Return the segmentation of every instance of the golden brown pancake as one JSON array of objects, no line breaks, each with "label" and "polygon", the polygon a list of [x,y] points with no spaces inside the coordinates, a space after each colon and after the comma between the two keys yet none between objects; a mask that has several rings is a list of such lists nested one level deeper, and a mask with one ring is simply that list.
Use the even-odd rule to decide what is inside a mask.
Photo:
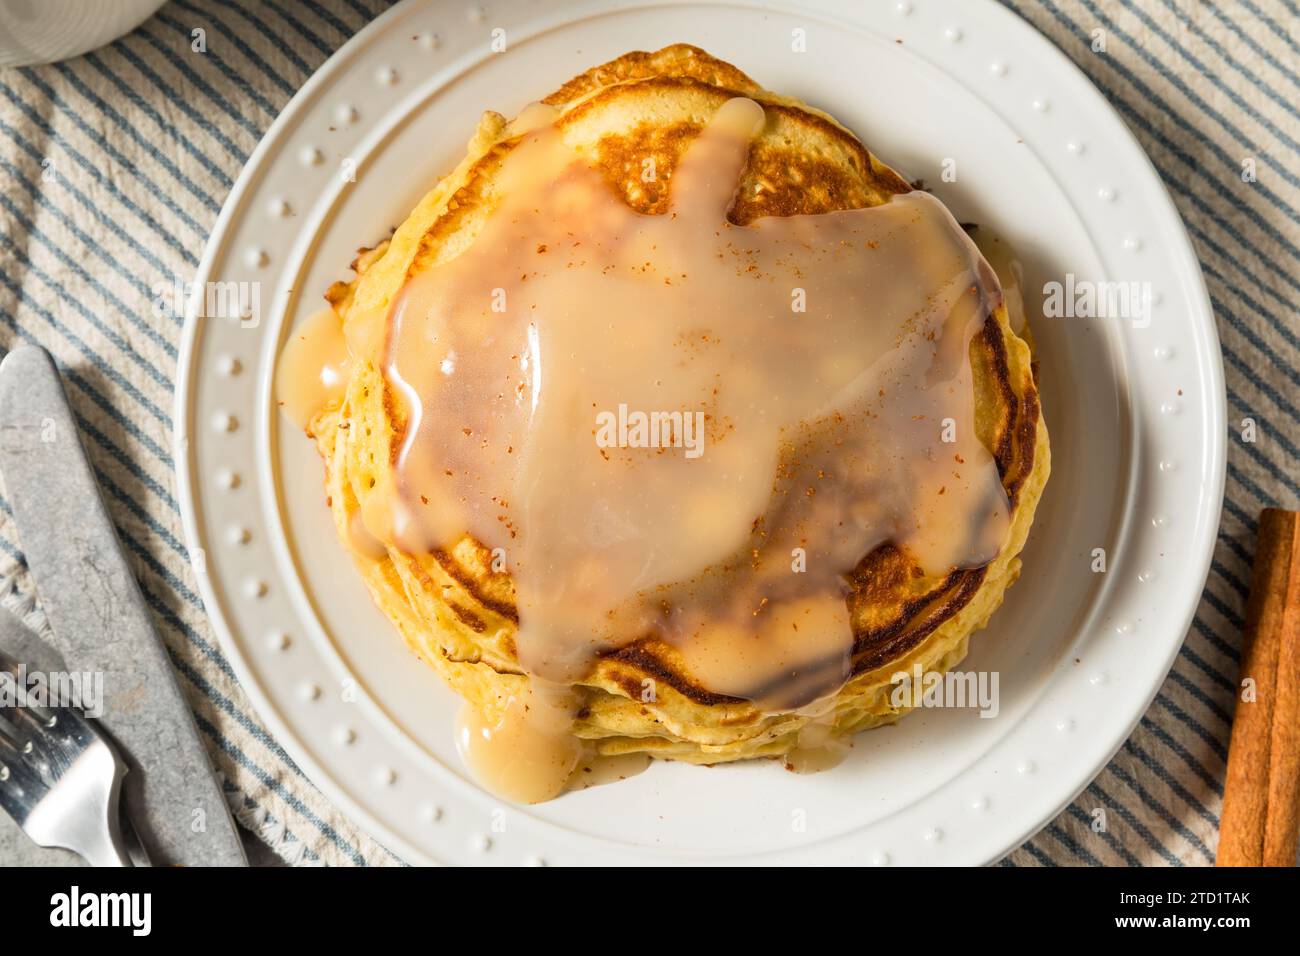
[{"label": "golden brown pancake", "polygon": [[[654,633],[631,636],[601,653],[578,683],[572,730],[602,755],[641,753],[706,764],[763,756],[781,756],[810,743],[800,733],[812,724],[835,737],[893,720],[909,708],[890,701],[891,677],[902,670],[947,671],[965,656],[970,635],[984,626],[1019,573],[1021,551],[1050,468],[1030,345],[1011,328],[1005,304],[991,307],[969,349],[977,436],[993,458],[1010,506],[1011,527],[999,555],[984,566],[928,575],[909,550],[891,541],[862,556],[845,581],[854,643],[846,682],[836,677],[799,706],[774,712],[755,703],[760,693],[738,697],[720,693],[692,674],[678,648]],[[768,120],[752,142],[728,218],[740,226],[766,217],[816,214],[878,206],[913,189],[833,118],[795,100],[766,91],[739,70],[692,46],[676,45],[652,53],[634,52],[585,72],[546,98],[567,145],[600,172],[616,195],[637,213],[663,214],[674,168],[723,103],[744,96],[761,104]],[[342,398],[329,403],[308,425],[326,462],[329,503],[340,534],[377,603],[413,650],[489,720],[529,684],[514,641],[520,624],[511,575],[494,571],[491,551],[468,536],[430,553],[412,553],[371,540],[358,526],[369,500],[388,491],[410,420],[382,371],[371,362],[353,360]],[[411,279],[463,252],[501,199],[494,189],[503,163],[521,141],[520,131],[497,113],[486,112],[460,166],[434,187],[389,239],[356,257],[356,279],[332,287],[326,297],[348,330],[377,323]],[[641,174],[649,159],[659,173],[650,183]]]}]

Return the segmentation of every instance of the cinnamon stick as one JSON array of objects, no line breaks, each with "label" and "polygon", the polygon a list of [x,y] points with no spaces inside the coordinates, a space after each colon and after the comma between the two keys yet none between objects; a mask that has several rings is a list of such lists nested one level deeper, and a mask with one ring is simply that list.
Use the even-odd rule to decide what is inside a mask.
[{"label": "cinnamon stick", "polygon": [[1217,858],[1219,866],[1295,866],[1300,817],[1300,513],[1266,508],[1261,515],[1251,591],[1247,606],[1238,697],[1231,738]]}]

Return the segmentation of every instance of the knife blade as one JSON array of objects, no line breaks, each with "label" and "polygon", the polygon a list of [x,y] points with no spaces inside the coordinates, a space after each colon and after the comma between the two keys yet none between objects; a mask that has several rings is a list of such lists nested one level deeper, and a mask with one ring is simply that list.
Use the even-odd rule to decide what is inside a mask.
[{"label": "knife blade", "polygon": [[103,673],[103,725],[122,747],[130,768],[122,793],[146,851],[156,865],[245,866],[240,840],[174,671],[124,555],[83,448],[58,372],[49,354],[36,346],[13,349],[0,364],[0,467],[27,563],[53,633],[51,641],[70,669]]}]

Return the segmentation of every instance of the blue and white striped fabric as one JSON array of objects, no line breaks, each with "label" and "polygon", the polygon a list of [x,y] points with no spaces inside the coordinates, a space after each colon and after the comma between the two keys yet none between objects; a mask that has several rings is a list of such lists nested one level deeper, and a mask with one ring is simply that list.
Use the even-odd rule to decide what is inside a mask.
[{"label": "blue and white striped fabric", "polygon": [[[98,479],[212,753],[243,821],[289,862],[366,865],[398,862],[325,801],[263,728],[208,629],[183,546],[171,461],[171,414],[181,318],[154,315],[151,288],[159,281],[191,277],[224,198],[262,134],[294,92],[335,49],[386,7],[382,0],[173,0],[139,30],[108,48],[61,64],[0,73],[0,344],[40,343],[59,359]],[[1008,865],[1209,864],[1214,857],[1242,625],[1258,512],[1265,505],[1300,507],[1300,105],[1300,10],[1294,0],[1003,0],[1082,66],[1142,141],[1178,205],[1201,258],[1223,341],[1231,423],[1254,419],[1257,440],[1245,443],[1233,426],[1224,517],[1212,570],[1194,625],[1160,695],[1115,760],[1061,816],[1003,862]],[[5,499],[0,496],[0,544],[5,602],[31,610],[31,589]],[[191,30],[206,29],[207,53],[191,51]],[[1093,831],[1095,809],[1106,809],[1106,832]],[[1105,30],[1105,52],[1092,52],[1096,29]],[[1240,175],[1248,159],[1257,175],[1251,183]]]}]

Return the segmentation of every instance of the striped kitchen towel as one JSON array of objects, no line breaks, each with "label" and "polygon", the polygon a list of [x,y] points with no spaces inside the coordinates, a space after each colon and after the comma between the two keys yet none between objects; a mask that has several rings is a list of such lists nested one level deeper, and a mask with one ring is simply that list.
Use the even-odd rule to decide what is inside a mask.
[{"label": "striped kitchen towel", "polygon": [[[181,318],[153,314],[151,289],[159,277],[192,276],[223,200],[259,138],[298,88],[333,51],[387,6],[379,0],[173,0],[135,32],[107,48],[61,64],[0,72],[0,346],[39,342],[57,357],[109,507],[241,822],[289,862],[368,865],[399,862],[325,800],[260,724],[206,623],[183,543],[171,461],[171,415]],[[1127,122],[1156,165],[1186,222],[1205,272],[1223,344],[1230,424],[1227,499],[1210,577],[1192,627],[1166,682],[1132,738],[1072,806],[1003,862],[1007,865],[1209,864],[1216,844],[1243,615],[1259,508],[1300,504],[1300,105],[1300,10],[1293,0],[1003,0],[1079,64]],[[7,503],[0,495],[0,599],[40,622]],[[201,26],[210,38],[206,54],[191,54],[191,31]],[[1106,810],[1105,832],[1092,830],[1097,809]],[[1254,421],[1253,441],[1242,440],[1244,419]]]}]

